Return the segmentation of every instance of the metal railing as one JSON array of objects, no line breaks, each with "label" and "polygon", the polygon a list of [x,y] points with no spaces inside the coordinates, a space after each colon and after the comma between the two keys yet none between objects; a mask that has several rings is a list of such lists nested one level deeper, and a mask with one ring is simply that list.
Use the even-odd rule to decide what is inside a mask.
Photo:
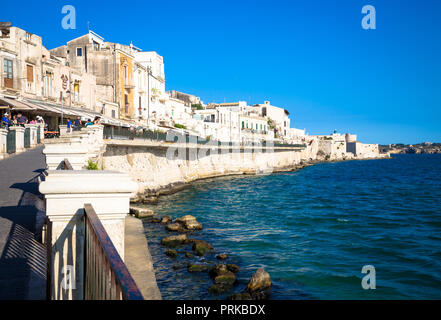
[{"label": "metal railing", "polygon": [[15,153],[16,151],[16,134],[15,130],[10,130],[7,134],[7,152],[8,154]]},{"label": "metal railing", "polygon": [[84,300],[143,300],[143,297],[135,282],[129,272],[104,228],[101,222],[91,204],[85,204],[84,208],[85,214],[85,258],[84,262],[85,268],[85,273]]},{"label": "metal railing", "polygon": [[31,142],[31,129],[29,128],[25,128],[24,135],[24,147],[26,148],[30,148]]},{"label": "metal railing", "polygon": [[68,159],[66,158],[62,161],[61,166],[61,168],[59,169],[64,170],[73,170],[73,168]]},{"label": "metal railing", "polygon": [[[210,142],[210,145],[217,144],[219,146],[235,146],[239,143],[216,141],[211,141],[201,137],[187,134],[182,134],[175,132],[168,137],[166,132],[153,131],[145,129],[141,129],[135,130],[134,128],[110,126],[105,126],[103,131],[104,139],[129,140],[147,140],[165,142],[178,142],[193,143],[195,142],[199,145],[205,145]],[[306,148],[305,144],[274,143],[267,141],[261,141],[259,144],[263,147],[269,146],[274,147],[283,147]],[[241,146],[248,146],[256,144],[256,141],[249,141],[240,143]]]}]

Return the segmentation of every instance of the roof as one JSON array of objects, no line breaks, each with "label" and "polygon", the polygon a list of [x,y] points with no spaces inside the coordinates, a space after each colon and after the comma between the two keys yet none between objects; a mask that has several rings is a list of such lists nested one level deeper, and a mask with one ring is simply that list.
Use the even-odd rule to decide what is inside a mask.
[{"label": "roof", "polygon": [[20,101],[19,100],[7,98],[3,97],[4,98],[0,98],[0,104],[4,104],[8,105],[11,110],[30,111],[35,110],[35,108]]}]

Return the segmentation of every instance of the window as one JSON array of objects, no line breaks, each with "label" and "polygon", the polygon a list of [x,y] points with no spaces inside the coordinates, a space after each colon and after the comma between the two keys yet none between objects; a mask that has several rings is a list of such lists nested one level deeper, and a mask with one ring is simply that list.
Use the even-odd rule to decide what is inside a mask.
[{"label": "window", "polygon": [[4,79],[4,86],[9,88],[13,88],[13,61],[8,59],[4,59],[3,77]]},{"label": "window", "polygon": [[142,108],[142,98],[143,97],[139,96],[139,109],[141,112]]},{"label": "window", "polygon": [[245,127],[244,121],[242,121],[242,129],[246,128]]},{"label": "window", "polygon": [[129,109],[128,94],[125,94],[125,113],[128,114],[129,112],[128,108]]},{"label": "window", "polygon": [[115,110],[111,110],[111,114],[112,118],[115,118],[116,115]]},{"label": "window", "polygon": [[80,57],[82,56],[82,48],[80,47],[76,49],[77,56]]},{"label": "window", "polygon": [[128,70],[127,66],[124,66],[124,74],[125,84],[128,84]]},{"label": "window", "polygon": [[27,32],[26,31],[26,36],[25,34],[26,40],[31,41],[31,33]]},{"label": "window", "polygon": [[94,41],[93,42],[93,48],[95,51],[99,51],[100,50],[100,46],[98,42]]},{"label": "window", "polygon": [[27,81],[30,83],[34,82],[33,81],[34,76],[33,71],[33,66],[29,65],[26,66],[27,72]]},{"label": "window", "polygon": [[49,97],[51,96],[52,88],[52,74],[49,72],[47,72],[44,77],[44,92],[45,96]]}]

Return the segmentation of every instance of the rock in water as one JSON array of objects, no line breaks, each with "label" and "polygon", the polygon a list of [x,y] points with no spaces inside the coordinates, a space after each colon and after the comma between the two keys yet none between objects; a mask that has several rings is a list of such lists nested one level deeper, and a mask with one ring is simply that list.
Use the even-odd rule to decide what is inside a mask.
[{"label": "rock in water", "polygon": [[203,272],[208,271],[209,268],[208,265],[203,264],[189,263],[187,267],[188,272]]},{"label": "rock in water", "polygon": [[271,282],[269,274],[265,271],[264,267],[260,267],[254,274],[251,278],[245,290],[247,292],[254,298],[252,299],[263,299],[267,297],[266,292],[271,286]]},{"label": "rock in water", "polygon": [[165,254],[170,257],[174,258],[178,256],[178,252],[177,251],[173,249],[170,249],[166,251]]},{"label": "rock in water", "polygon": [[170,236],[162,239],[161,242],[162,245],[169,247],[175,247],[179,245],[184,244],[187,240],[187,238],[185,234],[182,235]]},{"label": "rock in water", "polygon": [[216,256],[217,259],[222,260],[227,259],[227,255],[225,254],[220,254]]},{"label": "rock in water", "polygon": [[167,224],[165,228],[169,231],[183,232],[185,231],[182,225],[178,223],[170,223],[172,224]]},{"label": "rock in water", "polygon": [[221,294],[232,289],[233,286],[232,285],[220,284],[215,284],[211,285],[209,289],[208,288],[209,293],[214,294],[214,295]]},{"label": "rock in water", "polygon": [[214,283],[217,284],[225,285],[229,286],[233,285],[236,281],[236,278],[233,272],[228,271],[225,273],[223,273],[219,275],[214,278]]},{"label": "rock in water", "polygon": [[163,216],[161,220],[161,224],[167,224],[172,221],[171,217],[167,216]]},{"label": "rock in water", "polygon": [[238,273],[239,271],[239,267],[237,265],[233,264],[227,264],[226,266],[228,270],[234,273]]},{"label": "rock in water", "polygon": [[154,213],[153,212],[152,210],[145,208],[134,206],[130,206],[130,214],[136,215],[134,216],[138,218],[152,217]]},{"label": "rock in water", "polygon": [[231,286],[236,282],[236,278],[233,272],[229,271],[226,264],[219,264],[217,265],[216,265],[211,269],[209,273],[210,275],[213,279],[215,284],[217,284],[227,286]]},{"label": "rock in water", "polygon": [[213,249],[213,248],[210,244],[203,240],[193,240],[193,244],[192,249],[198,256],[203,256],[206,252],[214,250]]},{"label": "rock in water", "polygon": [[188,230],[201,230],[202,228],[202,224],[199,223],[194,216],[188,215],[183,216],[183,217],[176,219],[176,222],[181,224]]},{"label": "rock in water", "polygon": [[224,264],[216,264],[210,271],[210,275],[213,279],[214,278],[220,275],[228,272],[227,266]]},{"label": "rock in water", "polygon": [[252,298],[250,294],[246,292],[241,292],[243,293],[238,293],[231,295],[227,297],[227,300],[252,300]]}]

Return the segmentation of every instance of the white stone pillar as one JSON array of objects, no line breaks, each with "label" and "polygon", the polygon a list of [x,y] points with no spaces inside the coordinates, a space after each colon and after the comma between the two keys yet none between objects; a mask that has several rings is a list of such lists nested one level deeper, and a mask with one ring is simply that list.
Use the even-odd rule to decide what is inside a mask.
[{"label": "white stone pillar", "polygon": [[44,129],[45,131],[44,125],[43,123],[40,123],[36,125],[40,128],[40,143],[43,143],[44,139]]},{"label": "white stone pillar", "polygon": [[8,130],[15,131],[16,133],[16,153],[20,153],[24,151],[25,150],[24,145],[24,136],[25,128],[20,126],[13,126],[8,128],[10,129]]},{"label": "white stone pillar", "polygon": [[59,125],[60,135],[61,136],[65,136],[70,133],[67,132],[67,125]]},{"label": "white stone pillar", "polygon": [[30,128],[30,146],[31,148],[36,146],[37,144],[37,132],[38,128],[36,124],[27,124],[26,123],[25,128]]},{"label": "white stone pillar", "polygon": [[0,159],[3,159],[7,154],[7,135],[8,131],[5,129],[1,129],[0,127]]},{"label": "white stone pillar", "polygon": [[[93,207],[120,256],[124,261],[124,242],[125,218],[129,210],[130,197],[137,191],[137,183],[133,182],[127,174],[107,171],[79,171],[57,170],[48,172],[46,179],[40,184],[39,189],[46,199],[46,214],[51,224],[49,234],[49,238],[51,242],[50,266],[51,270],[51,298],[57,300],[72,300],[83,299],[84,269],[85,228],[84,213],[84,205],[90,203]],[[71,278],[76,280],[68,289],[63,287],[63,279],[66,275],[66,269],[73,273]]]},{"label": "white stone pillar", "polygon": [[81,137],[65,137],[45,140],[45,147],[42,153],[45,155],[47,168],[49,170],[56,170],[62,161],[67,158],[71,164],[74,170],[80,170],[84,169],[87,165],[88,155],[88,148],[87,144],[83,144]]}]

